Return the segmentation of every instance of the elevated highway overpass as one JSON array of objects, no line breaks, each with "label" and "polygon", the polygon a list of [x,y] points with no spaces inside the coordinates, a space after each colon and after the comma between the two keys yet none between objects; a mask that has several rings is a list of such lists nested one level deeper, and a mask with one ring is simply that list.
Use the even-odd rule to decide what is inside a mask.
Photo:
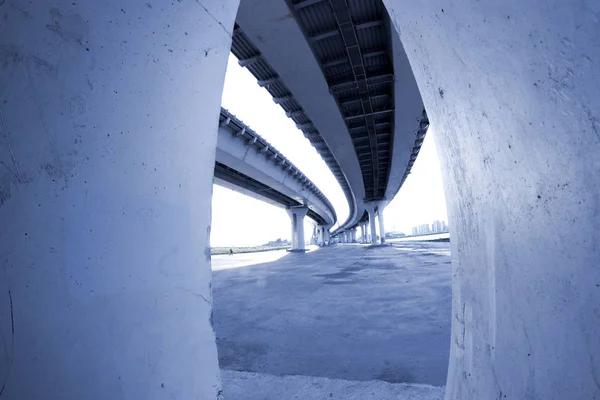
[{"label": "elevated highway overpass", "polygon": [[219,128],[215,164],[215,183],[286,209],[291,219],[292,231],[292,250],[301,251],[305,249],[304,228],[304,216],[311,218],[317,226],[321,245],[329,240],[329,229],[336,224],[336,213],[330,202],[311,180],[306,177],[299,169],[272,145],[227,110],[222,108],[219,117]]},{"label": "elevated highway overpass", "polygon": [[[418,154],[429,125],[420,94],[405,51],[381,1],[364,1],[328,0],[312,1],[248,0],[240,3],[232,38],[232,52],[239,60],[239,64],[250,71],[310,141],[333,172],[345,193],[350,209],[349,217],[336,231],[346,240],[353,236],[357,225],[365,232],[369,221],[372,242],[377,243],[377,235],[385,241],[383,212],[386,204],[393,199],[409,174]],[[379,218],[379,236],[375,224],[376,214]]]},{"label": "elevated highway overpass", "polygon": [[[304,109],[298,124],[321,147],[327,146],[332,156],[328,162],[354,202],[352,219],[344,227],[361,220],[360,201],[385,201],[405,175],[418,139],[400,130],[399,81],[404,80],[393,50],[397,36],[409,61],[405,66],[409,83],[416,79],[422,102],[436,131],[452,235],[453,278],[451,347],[446,400],[538,399],[551,400],[600,398],[600,343],[599,328],[600,124],[600,11],[597,0],[566,1],[562,0],[458,0],[450,1],[366,0],[285,2],[287,10],[269,0],[254,5],[272,4],[281,11],[257,27],[243,18],[250,0],[157,1],[153,0],[103,1],[9,0],[0,2],[0,294],[0,393],[4,399],[222,399],[213,321],[209,241],[212,191],[223,79],[238,24],[253,45],[241,59],[248,60],[258,50],[276,74],[260,78],[292,115]],[[420,104],[407,118],[413,135],[426,125]],[[374,47],[387,39],[387,56],[367,56],[371,39]],[[363,114],[361,128],[346,120],[343,108]],[[388,96],[394,88],[394,113],[375,97],[376,93]],[[295,71],[272,52],[274,48],[297,61]],[[393,132],[388,148],[380,148],[379,135]],[[398,167],[394,166],[394,151],[405,140]],[[352,31],[359,42],[363,65],[355,54]],[[381,129],[372,112],[387,111]],[[274,46],[283,36],[295,41],[286,47]],[[332,57],[343,45],[347,60]],[[309,97],[328,113],[313,110]],[[307,95],[294,82],[312,87]],[[370,18],[384,21],[368,29]],[[393,65],[393,83],[387,78]]]}]

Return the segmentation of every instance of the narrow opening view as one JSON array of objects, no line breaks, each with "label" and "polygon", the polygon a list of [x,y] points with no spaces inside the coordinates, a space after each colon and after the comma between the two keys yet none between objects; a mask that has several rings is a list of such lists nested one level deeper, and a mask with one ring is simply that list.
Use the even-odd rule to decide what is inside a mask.
[{"label": "narrow opening view", "polygon": [[[358,12],[371,19],[371,26],[359,28],[370,51],[379,53],[369,60],[369,71],[389,72],[390,77],[378,84],[367,84],[367,95],[353,84],[352,65],[341,37],[331,40],[327,51],[319,48],[321,39],[314,39],[314,49],[326,52],[319,57],[337,60],[334,71],[313,83],[293,73],[286,82],[283,75],[296,68],[302,53],[277,55],[277,73],[260,52],[264,41],[255,46],[242,25],[237,25],[225,79],[217,149],[211,239],[214,325],[225,397],[250,399],[333,398],[411,399],[417,395],[425,399],[443,399],[449,357],[451,310],[451,258],[445,202],[435,144],[422,106],[411,117],[395,107],[394,57],[385,9],[373,4]],[[328,96],[312,119],[338,120],[350,148],[341,147],[345,163],[358,166],[359,176],[333,175],[337,162],[320,131],[289,88],[292,84],[304,90],[318,90],[318,84],[332,86],[328,81],[347,81],[337,95]],[[347,180],[363,181],[358,200]],[[335,14],[322,13],[331,19],[314,28],[312,34],[335,22]],[[322,74],[318,56],[312,55],[313,74]],[[412,130],[394,131],[396,116]],[[285,46],[287,37],[268,45]],[[335,119],[328,115],[326,105],[336,112]],[[396,55],[396,59],[406,63],[404,54]],[[421,102],[416,90],[413,101]],[[361,106],[361,96],[370,103]],[[391,170],[402,163],[402,171]]]},{"label": "narrow opening view", "polygon": [[424,0],[105,0],[0,0],[0,400],[600,400],[600,8],[598,0]]}]

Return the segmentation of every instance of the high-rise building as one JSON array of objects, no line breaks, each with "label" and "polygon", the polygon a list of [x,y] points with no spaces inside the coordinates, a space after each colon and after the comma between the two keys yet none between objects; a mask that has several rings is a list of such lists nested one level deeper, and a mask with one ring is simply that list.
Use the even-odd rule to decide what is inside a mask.
[{"label": "high-rise building", "polygon": [[431,233],[431,229],[429,224],[423,224],[419,226],[419,234],[423,235]]},{"label": "high-rise building", "polygon": [[448,226],[446,221],[435,220],[432,224],[422,224],[418,226],[412,228],[412,236],[425,235],[435,233],[442,233],[449,232]]}]

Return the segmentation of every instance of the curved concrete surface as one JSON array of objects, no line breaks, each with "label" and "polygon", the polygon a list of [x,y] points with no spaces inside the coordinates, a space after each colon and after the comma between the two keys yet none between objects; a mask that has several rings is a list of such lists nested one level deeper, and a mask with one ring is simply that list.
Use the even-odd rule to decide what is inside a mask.
[{"label": "curved concrete surface", "polygon": [[361,171],[352,141],[334,98],[330,95],[327,83],[301,30],[284,1],[246,0],[241,2],[236,21],[285,83],[319,130],[341,168],[348,182],[355,201],[354,206],[350,210],[347,223],[361,217],[364,211],[361,204],[365,196],[365,190]]},{"label": "curved concrete surface", "polygon": [[231,30],[239,0],[167,3],[144,0],[119,1],[13,0],[0,2],[0,262],[0,396],[3,400],[40,399],[88,400],[163,399],[215,399],[222,398],[212,317],[210,257],[209,244],[211,197],[220,100],[231,41]]},{"label": "curved concrete surface", "polygon": [[[409,173],[411,168],[407,168],[411,160],[415,138],[419,130],[419,123],[422,117],[424,107],[418,87],[408,59],[397,32],[392,32],[392,49],[394,60],[395,87],[394,91],[395,99],[395,123],[393,141],[393,146],[389,177],[385,194],[385,200],[389,203],[397,194]],[[425,132],[421,132],[422,136],[424,138]]]},{"label": "curved concrete surface", "polygon": [[600,4],[596,1],[484,1],[472,0],[420,2],[417,8],[412,1],[385,0],[413,67],[431,121],[436,127],[436,140],[442,165],[452,236],[454,270],[452,346],[446,398],[450,400],[533,399],[555,400],[600,398],[600,265]]},{"label": "curved concrete surface", "polygon": [[[305,206],[310,210],[308,215],[321,225],[332,226],[336,223],[337,219],[333,206],[320,190],[286,158],[264,139],[226,110],[221,109],[220,123],[216,153],[216,162],[236,172],[235,177],[243,173],[242,179],[228,179],[224,176],[220,179],[215,174],[215,182],[236,191],[267,202],[276,206],[285,208]],[[243,184],[248,181],[245,176],[262,185],[248,184]]]},{"label": "curved concrete surface", "polygon": [[[269,0],[246,0],[241,2],[236,21],[250,40],[258,49],[288,88],[318,129],[341,168],[352,192],[356,204],[350,204],[351,211],[347,220],[343,222],[337,230],[341,232],[355,227],[365,212],[365,188],[361,170],[351,137],[335,98],[330,93],[330,89],[305,35],[286,2]],[[391,32],[391,55],[393,62],[395,79],[394,84],[394,102],[395,106],[390,167],[385,193],[385,198],[388,202],[392,200],[405,180],[414,162],[420,146],[415,146],[416,137],[423,114],[423,103],[413,74],[404,50],[396,32]]]}]

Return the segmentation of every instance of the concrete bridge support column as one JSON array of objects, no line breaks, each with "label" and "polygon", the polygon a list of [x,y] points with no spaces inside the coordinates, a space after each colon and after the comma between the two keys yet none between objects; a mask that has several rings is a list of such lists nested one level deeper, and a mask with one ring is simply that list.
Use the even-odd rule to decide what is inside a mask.
[{"label": "concrete bridge support column", "polygon": [[325,244],[324,237],[324,233],[325,229],[324,226],[319,226],[317,227],[318,239],[318,244],[319,246],[323,246]]},{"label": "concrete bridge support column", "polygon": [[212,183],[221,95],[238,0],[172,3],[167,6],[145,0],[117,1],[16,0],[0,4],[0,55],[0,273],[0,337],[7,349],[0,364],[3,399],[217,399],[221,392],[212,315],[209,241]]},{"label": "concrete bridge support column", "polygon": [[329,226],[327,225],[321,225],[319,226],[320,232],[321,244],[319,245],[325,246],[329,244]]},{"label": "concrete bridge support column", "polygon": [[384,201],[379,201],[377,207],[377,212],[379,224],[379,228],[380,242],[381,244],[385,244],[385,238],[384,217],[384,210],[387,203]]},{"label": "concrete bridge support column", "polygon": [[301,252],[305,251],[304,224],[304,218],[308,211],[308,207],[299,207],[295,208],[287,209],[287,212],[290,217],[291,221],[292,233],[292,246],[291,251],[297,251]]},{"label": "concrete bridge support column", "polygon": [[600,267],[600,157],[600,6],[597,0],[557,1],[432,0],[416,4],[407,0],[384,0],[401,38],[418,83],[434,131],[441,163],[452,235],[452,250],[454,274],[451,357],[446,392],[446,400],[537,399],[600,399]]},{"label": "concrete bridge support column", "polygon": [[371,238],[370,243],[374,245],[378,244],[377,237],[376,221],[375,220],[376,216],[376,212],[377,202],[367,202],[369,203],[365,203],[365,207],[368,213],[369,217],[370,232]]},{"label": "concrete bridge support column", "polygon": [[353,228],[351,231],[351,236],[352,242],[356,242],[356,228]]}]

